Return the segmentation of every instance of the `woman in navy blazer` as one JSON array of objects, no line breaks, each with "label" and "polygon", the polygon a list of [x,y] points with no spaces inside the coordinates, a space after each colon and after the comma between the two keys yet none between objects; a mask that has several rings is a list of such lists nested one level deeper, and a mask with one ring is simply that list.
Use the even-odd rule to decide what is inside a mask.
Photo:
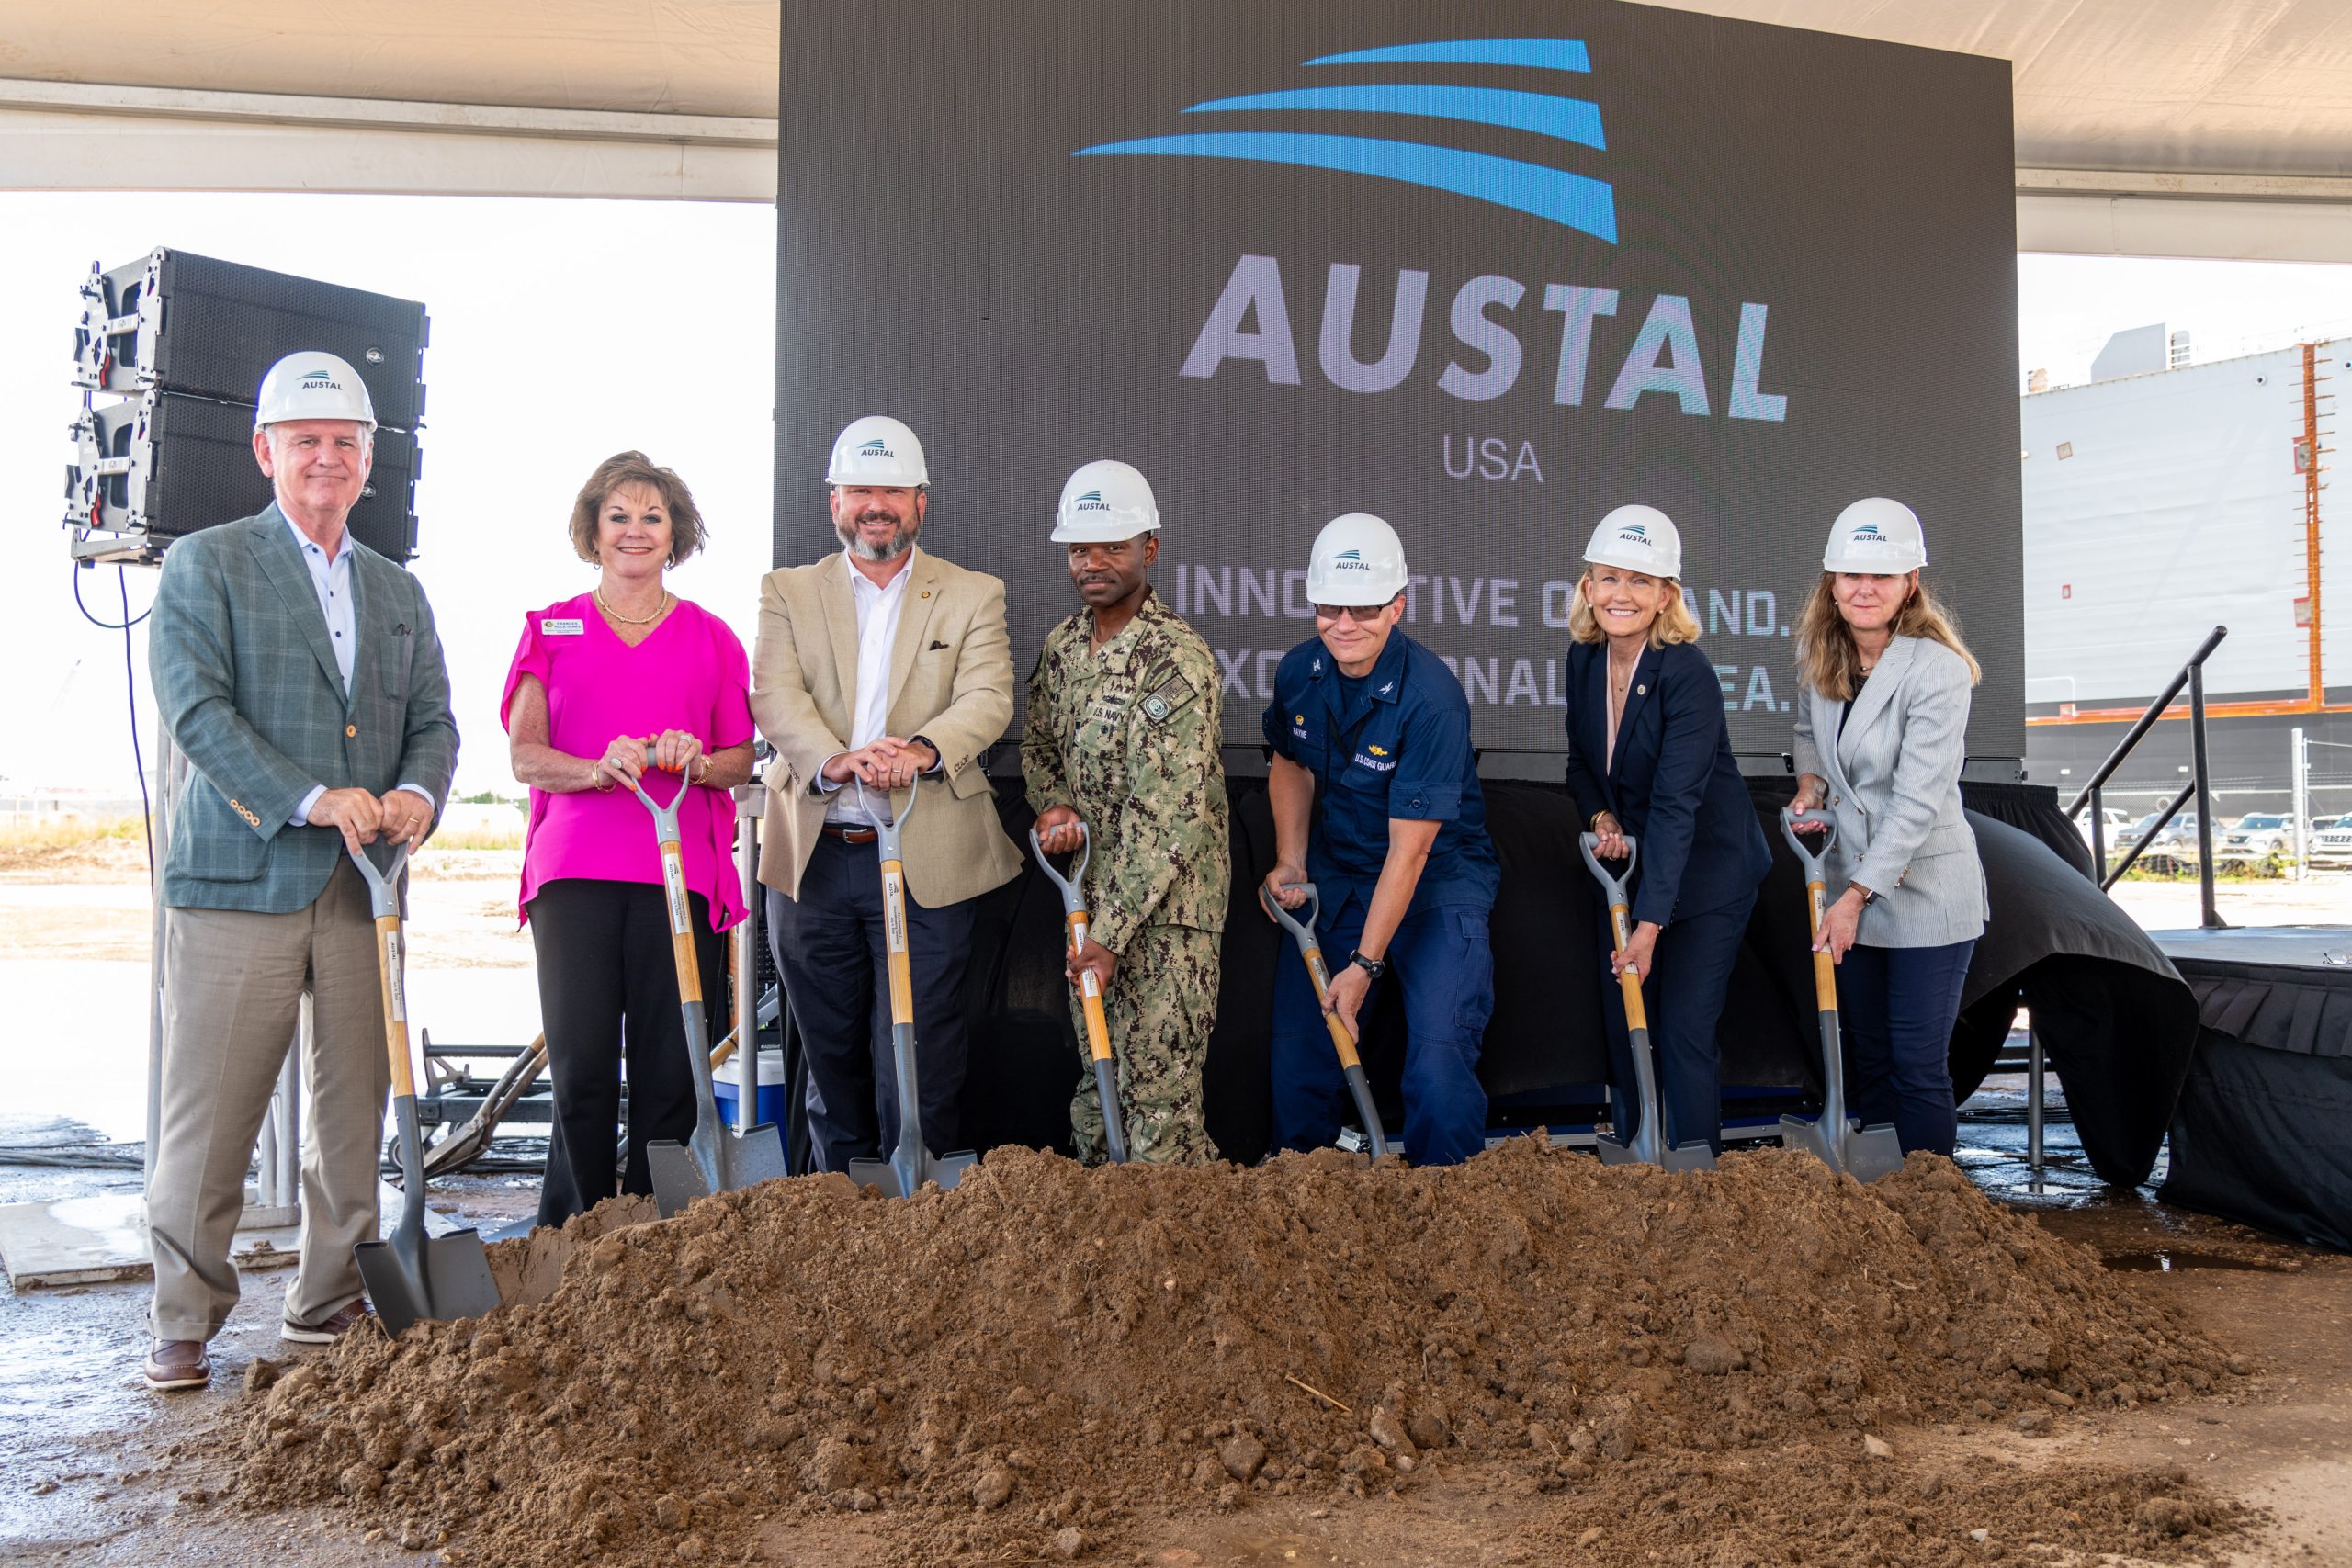
[{"label": "woman in navy blazer", "polygon": [[[1681,598],[1679,532],[1663,512],[1624,505],[1603,518],[1584,555],[1589,567],[1572,599],[1567,671],[1567,785],[1603,859],[1623,859],[1626,836],[1638,841],[1632,938],[1607,958],[1612,976],[1630,967],[1642,980],[1658,1065],[1668,1143],[1720,1142],[1720,1063],[1715,1033],[1734,962],[1770,856],[1753,804],[1732,755],[1718,675],[1695,641],[1700,629]],[[1604,987],[1614,1085],[1634,1081],[1620,988]],[[1612,1087],[1612,1111],[1619,1138],[1631,1140],[1639,1112]]]}]

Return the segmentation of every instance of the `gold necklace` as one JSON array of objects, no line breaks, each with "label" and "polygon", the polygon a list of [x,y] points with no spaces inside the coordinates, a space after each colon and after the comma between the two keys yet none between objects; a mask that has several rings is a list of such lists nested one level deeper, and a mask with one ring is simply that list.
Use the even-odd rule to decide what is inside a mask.
[{"label": "gold necklace", "polygon": [[660,604],[655,612],[646,617],[637,618],[628,617],[613,609],[602,596],[601,588],[593,588],[592,595],[601,611],[613,620],[625,625],[645,625],[660,619],[668,610],[671,596],[665,587]]}]

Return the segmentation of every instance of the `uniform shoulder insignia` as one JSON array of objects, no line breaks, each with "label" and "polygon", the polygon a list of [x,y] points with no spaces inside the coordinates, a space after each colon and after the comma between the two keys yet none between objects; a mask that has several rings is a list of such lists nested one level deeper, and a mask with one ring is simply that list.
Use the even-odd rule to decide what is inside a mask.
[{"label": "uniform shoulder insignia", "polygon": [[1164,722],[1197,696],[1197,690],[1180,670],[1170,668],[1161,673],[1157,682],[1149,687],[1140,705],[1145,716],[1156,723]]}]

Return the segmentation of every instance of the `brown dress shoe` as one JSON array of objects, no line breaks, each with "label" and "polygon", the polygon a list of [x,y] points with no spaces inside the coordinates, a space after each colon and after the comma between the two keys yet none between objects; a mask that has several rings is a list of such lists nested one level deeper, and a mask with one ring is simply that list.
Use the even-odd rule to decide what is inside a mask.
[{"label": "brown dress shoe", "polygon": [[167,1391],[198,1389],[209,1385],[212,1369],[204,1341],[154,1339],[144,1366],[144,1381],[151,1389]]},{"label": "brown dress shoe", "polygon": [[290,1342],[311,1344],[333,1344],[352,1329],[374,1316],[373,1309],[365,1297],[356,1298],[323,1319],[312,1324],[298,1324],[289,1320],[282,1322],[281,1339]]}]

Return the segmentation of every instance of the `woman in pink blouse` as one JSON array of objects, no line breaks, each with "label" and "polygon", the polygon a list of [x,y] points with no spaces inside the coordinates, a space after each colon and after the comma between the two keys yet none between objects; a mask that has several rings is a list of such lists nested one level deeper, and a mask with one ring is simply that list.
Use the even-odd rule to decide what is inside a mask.
[{"label": "woman in pink blouse", "polygon": [[[537,1223],[555,1225],[618,1191],[650,1193],[646,1144],[690,1136],[696,1114],[652,820],[629,793],[643,785],[662,801],[682,791],[682,845],[706,1005],[725,998],[723,932],[748,914],[733,863],[733,790],[751,775],[753,728],[748,707],[748,661],[739,639],[720,619],[667,590],[663,573],[701,547],[705,529],[689,491],[674,473],[632,450],[605,460],[579,491],[570,524],[575,550],[600,570],[594,590],[527,615],[501,705],[515,777],[532,791],[519,906],[533,932],[554,1098],[549,1157]],[[616,1173],[616,1137],[623,1056],[630,1092],[626,1165]]]}]

